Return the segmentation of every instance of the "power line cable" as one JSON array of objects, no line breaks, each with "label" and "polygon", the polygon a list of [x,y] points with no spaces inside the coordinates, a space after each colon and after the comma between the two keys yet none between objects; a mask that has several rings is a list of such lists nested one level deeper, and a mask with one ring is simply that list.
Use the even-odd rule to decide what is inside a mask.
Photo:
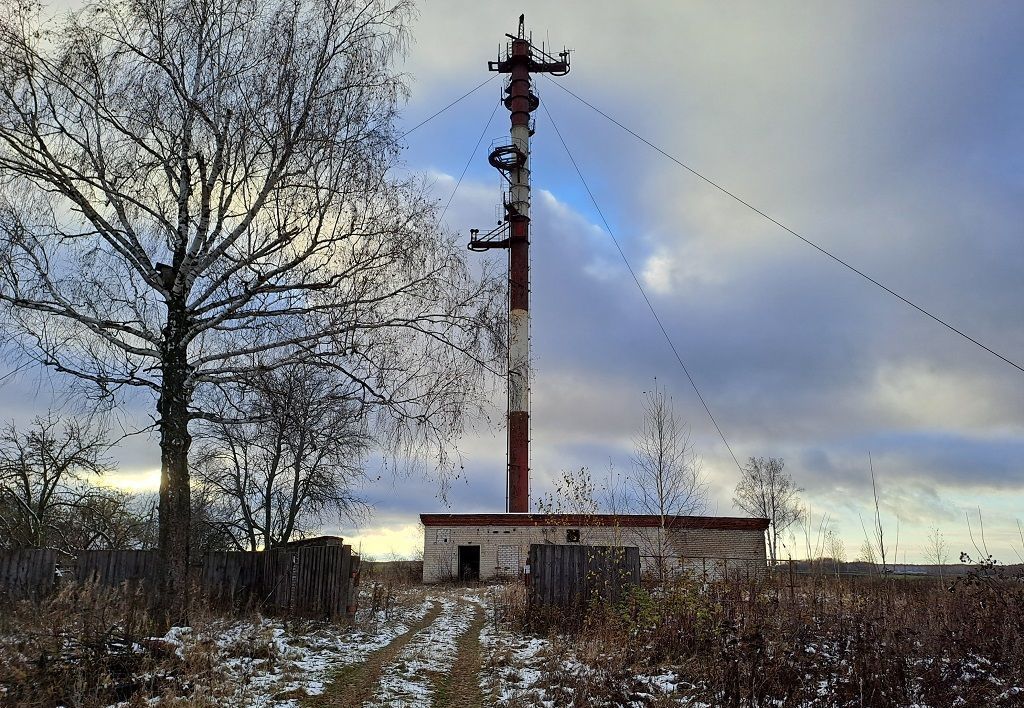
[{"label": "power line cable", "polygon": [[489,78],[479,84],[469,91],[465,93],[402,134],[398,139],[403,139],[416,130],[448,110],[477,91],[498,76],[498,74],[492,74]]},{"label": "power line cable", "polygon": [[1024,367],[978,340],[859,269],[781,222],[675,157],[559,83],[548,79],[553,84],[655,151],[731,198],[764,218],[839,264],[898,299],[915,310],[979,347],[1023,373]]},{"label": "power line cable", "polygon": [[623,261],[628,271],[635,283],[669,346],[691,385],[704,409],[741,473],[743,469],[719,424],[706,402],[689,370],[683,361],[677,348],[640,281],[602,211],[577,162],[546,105],[541,102],[542,106],[585,189]]}]

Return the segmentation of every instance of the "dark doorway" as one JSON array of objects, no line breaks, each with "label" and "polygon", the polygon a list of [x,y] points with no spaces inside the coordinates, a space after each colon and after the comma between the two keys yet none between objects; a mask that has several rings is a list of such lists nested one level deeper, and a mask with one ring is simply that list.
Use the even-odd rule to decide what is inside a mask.
[{"label": "dark doorway", "polygon": [[458,546],[458,562],[459,574],[458,576],[461,581],[474,581],[479,580],[480,568],[480,546]]}]

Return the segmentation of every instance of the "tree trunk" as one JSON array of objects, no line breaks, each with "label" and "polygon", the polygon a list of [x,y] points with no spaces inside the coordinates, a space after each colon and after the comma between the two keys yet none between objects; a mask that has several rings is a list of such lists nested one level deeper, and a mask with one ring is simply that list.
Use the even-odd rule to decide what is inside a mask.
[{"label": "tree trunk", "polygon": [[187,345],[183,343],[185,327],[183,308],[177,311],[169,304],[168,322],[164,332],[163,373],[161,394],[158,402],[161,456],[161,477],[159,507],[158,584],[154,618],[163,627],[187,623],[189,591],[190,527],[190,486],[188,460],[191,438],[188,431],[190,394],[189,369],[187,357]]}]

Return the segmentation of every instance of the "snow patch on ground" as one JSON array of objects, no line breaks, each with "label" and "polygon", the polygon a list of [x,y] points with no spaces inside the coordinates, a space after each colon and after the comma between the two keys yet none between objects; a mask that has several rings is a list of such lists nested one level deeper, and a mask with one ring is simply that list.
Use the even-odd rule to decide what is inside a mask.
[{"label": "snow patch on ground", "polygon": [[459,639],[468,629],[474,614],[469,602],[476,602],[467,597],[463,603],[449,597],[433,598],[442,605],[441,613],[428,627],[420,631],[391,664],[383,668],[381,681],[373,699],[367,706],[387,706],[426,707],[430,705],[433,691],[432,677],[449,671],[457,656]]},{"label": "snow patch on ground", "polygon": [[353,626],[311,621],[285,623],[278,619],[219,620],[201,628],[174,627],[165,636],[151,640],[165,645],[183,660],[198,652],[210,652],[219,675],[211,683],[221,686],[196,687],[205,694],[221,694],[220,704],[258,708],[297,708],[302,698],[322,694],[333,671],[340,667],[365,661],[370,654],[386,646],[409,630],[409,625],[421,619],[431,607],[431,602],[424,600],[407,608],[394,610],[385,618],[362,612]]},{"label": "snow patch on ground", "polygon": [[481,687],[486,694],[496,696],[498,707],[513,703],[532,703],[553,707],[553,701],[546,700],[544,688],[540,684],[543,675],[542,666],[547,660],[550,644],[549,640],[515,634],[495,624],[489,614],[487,622],[481,632],[480,638],[484,659],[480,680]]}]

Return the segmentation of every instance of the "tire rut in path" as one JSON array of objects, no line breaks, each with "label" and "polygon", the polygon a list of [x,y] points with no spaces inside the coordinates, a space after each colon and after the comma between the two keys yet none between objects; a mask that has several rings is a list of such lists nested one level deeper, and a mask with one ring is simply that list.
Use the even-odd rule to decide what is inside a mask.
[{"label": "tire rut in path", "polygon": [[433,623],[442,612],[441,602],[432,599],[432,605],[422,619],[410,625],[408,631],[384,647],[372,653],[362,662],[345,666],[336,671],[322,694],[310,698],[304,705],[319,708],[358,708],[371,699],[380,680],[383,667],[391,663],[414,638],[418,633]]},{"label": "tire rut in path", "polygon": [[432,708],[482,708],[485,704],[484,694],[480,686],[480,673],[482,666],[482,652],[480,640],[480,634],[486,620],[484,610],[476,603],[461,602],[464,608],[467,604],[473,608],[474,618],[467,630],[459,637],[457,657],[448,673],[438,676],[433,683],[434,690]]}]

